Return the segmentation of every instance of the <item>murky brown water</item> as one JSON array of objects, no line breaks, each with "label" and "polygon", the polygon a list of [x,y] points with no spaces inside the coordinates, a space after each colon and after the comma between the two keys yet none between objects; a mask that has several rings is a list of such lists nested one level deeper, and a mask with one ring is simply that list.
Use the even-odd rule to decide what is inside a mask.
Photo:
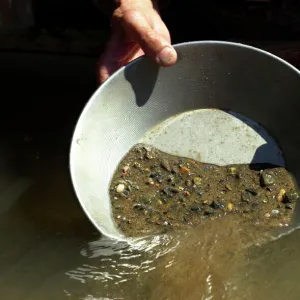
[{"label": "murky brown water", "polygon": [[[171,300],[184,299],[247,299],[299,299],[300,288],[298,284],[298,275],[300,271],[299,247],[300,243],[300,231],[296,230],[275,240],[284,229],[279,232],[266,233],[255,227],[247,228],[239,226],[239,221],[235,216],[218,220],[210,225],[183,233],[154,238],[153,243],[147,244],[142,243],[133,247],[101,238],[86,219],[75,198],[70,184],[67,166],[67,157],[37,154],[33,146],[26,146],[18,157],[10,157],[7,150],[0,171],[0,215],[0,268],[0,297],[7,300],[24,299],[32,300],[69,299],[130,299]],[[8,167],[12,159],[22,163],[22,172]]]}]

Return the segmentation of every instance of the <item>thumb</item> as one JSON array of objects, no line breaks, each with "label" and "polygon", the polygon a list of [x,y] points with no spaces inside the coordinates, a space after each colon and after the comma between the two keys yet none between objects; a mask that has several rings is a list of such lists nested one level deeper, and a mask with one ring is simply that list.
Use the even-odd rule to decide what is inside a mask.
[{"label": "thumb", "polygon": [[177,58],[177,53],[171,45],[169,36],[168,31],[161,19],[159,17],[158,21],[162,23],[160,25],[166,32],[167,38],[158,32],[154,30],[150,25],[146,15],[141,12],[135,10],[131,10],[124,13],[123,20],[123,26],[128,35],[132,37],[134,41],[138,43],[141,47],[145,54],[154,60],[154,61],[162,66],[171,66],[176,62]]}]

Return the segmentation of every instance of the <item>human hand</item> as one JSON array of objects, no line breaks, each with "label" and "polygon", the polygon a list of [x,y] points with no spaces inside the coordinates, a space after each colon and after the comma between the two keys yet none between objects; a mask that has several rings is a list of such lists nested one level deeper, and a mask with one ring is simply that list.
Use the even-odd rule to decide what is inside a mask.
[{"label": "human hand", "polygon": [[110,75],[122,66],[139,57],[145,54],[158,64],[165,67],[173,65],[177,59],[177,55],[171,44],[169,31],[160,16],[157,7],[157,3],[153,0],[120,0],[120,5],[114,12],[112,18],[112,31],[110,39],[103,54],[100,59],[98,66],[98,79],[100,84],[104,82]]}]

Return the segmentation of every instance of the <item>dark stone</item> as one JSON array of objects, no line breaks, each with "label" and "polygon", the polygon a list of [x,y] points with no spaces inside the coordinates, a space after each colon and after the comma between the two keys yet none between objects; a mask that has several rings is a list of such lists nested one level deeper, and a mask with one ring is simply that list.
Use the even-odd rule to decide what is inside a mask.
[{"label": "dark stone", "polygon": [[201,208],[199,204],[192,204],[190,208],[192,212],[193,211],[196,212],[200,212],[201,210]]},{"label": "dark stone", "polygon": [[265,170],[261,172],[260,182],[263,187],[265,187],[273,185],[275,182],[275,180],[273,172],[269,170]]},{"label": "dark stone", "polygon": [[128,190],[124,190],[123,193],[125,196],[128,196],[130,192]]},{"label": "dark stone", "polygon": [[258,193],[255,189],[251,188],[246,188],[245,191],[253,195],[253,196],[257,196],[258,194]]},{"label": "dark stone", "polygon": [[152,172],[154,173],[150,173],[149,177],[156,179],[157,178],[160,176],[161,176],[161,174],[157,172]]},{"label": "dark stone", "polygon": [[299,196],[298,192],[295,190],[293,189],[285,193],[284,198],[284,202],[290,203],[294,202],[298,200]]},{"label": "dark stone", "polygon": [[224,209],[225,207],[225,203],[221,201],[213,201],[211,205],[210,205],[213,209],[217,210],[218,209]]},{"label": "dark stone", "polygon": [[136,209],[141,211],[145,209],[146,208],[143,204],[137,203],[139,204],[135,204],[133,207]]}]

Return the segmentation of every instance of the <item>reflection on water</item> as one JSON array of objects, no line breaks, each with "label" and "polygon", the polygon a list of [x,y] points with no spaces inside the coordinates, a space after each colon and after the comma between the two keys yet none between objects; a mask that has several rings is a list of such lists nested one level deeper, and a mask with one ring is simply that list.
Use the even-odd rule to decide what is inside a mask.
[{"label": "reflection on water", "polygon": [[[154,242],[154,247],[144,249],[145,245],[134,247],[121,243],[113,242],[104,238],[88,243],[82,250],[82,255],[92,260],[94,264],[84,264],[66,273],[69,277],[82,283],[90,286],[88,299],[208,299],[264,299],[271,294],[273,299],[284,299],[286,287],[293,288],[288,299],[297,299],[299,290],[295,276],[300,269],[300,265],[297,250],[298,241],[288,248],[281,248],[288,238],[299,236],[298,231],[280,238],[276,235],[264,232],[259,228],[251,228],[241,225],[238,217],[230,216],[230,218],[219,220],[206,227],[167,237],[162,237],[161,243]],[[286,266],[285,270],[288,274],[282,273],[282,263]],[[289,285],[284,283],[288,277]],[[86,296],[82,294],[82,300]],[[288,254],[293,254],[291,258]]]},{"label": "reflection on water", "polygon": [[257,227],[247,227],[235,216],[230,216],[200,228],[167,236],[154,237],[130,246],[126,243],[113,241],[100,237],[84,216],[73,194],[69,180],[66,158],[54,157],[41,154],[39,158],[29,148],[27,152],[22,150],[23,159],[7,156],[6,162],[12,160],[22,164],[22,172],[17,168],[8,168],[6,163],[0,163],[0,298],[8,300],[22,299],[29,300],[71,299],[94,300],[127,299],[131,300],[204,299],[248,300],[257,299],[279,299],[298,300],[300,292],[298,277],[300,270],[299,248],[300,244],[300,230],[289,232],[287,227],[277,232],[266,232]]}]

